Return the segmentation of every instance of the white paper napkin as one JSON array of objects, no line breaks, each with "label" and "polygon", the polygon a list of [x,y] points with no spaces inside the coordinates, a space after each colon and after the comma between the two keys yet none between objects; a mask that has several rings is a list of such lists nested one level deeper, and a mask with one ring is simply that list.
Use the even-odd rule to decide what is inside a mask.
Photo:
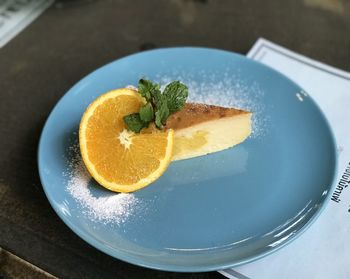
[{"label": "white paper napkin", "polygon": [[350,182],[350,73],[334,68],[303,56],[263,39],[259,39],[246,56],[265,64],[279,71],[300,85],[304,90],[310,94],[323,110],[331,125],[337,141],[339,160],[337,184],[330,201],[320,216],[310,228],[292,243],[272,254],[254,262],[232,269],[219,271],[224,275],[230,278],[247,279],[267,279],[282,278],[286,279],[305,278],[330,279],[328,278],[345,279],[350,278],[350,192],[349,188]]},{"label": "white paper napkin", "polygon": [[4,0],[0,0],[0,47],[4,46],[8,42],[13,38],[26,27],[35,19],[55,1],[53,0],[30,0],[22,1]]}]

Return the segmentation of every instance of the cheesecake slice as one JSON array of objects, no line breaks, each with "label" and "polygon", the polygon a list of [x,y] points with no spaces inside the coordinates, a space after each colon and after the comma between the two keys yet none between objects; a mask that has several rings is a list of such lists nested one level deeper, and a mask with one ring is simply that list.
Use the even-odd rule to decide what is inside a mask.
[{"label": "cheesecake slice", "polygon": [[200,156],[219,151],[229,148],[242,142],[251,134],[251,117],[252,113],[247,111],[231,108],[227,108],[218,106],[193,103],[186,103],[183,109],[170,116],[167,121],[166,129],[174,129],[175,133],[173,160],[180,160]]}]

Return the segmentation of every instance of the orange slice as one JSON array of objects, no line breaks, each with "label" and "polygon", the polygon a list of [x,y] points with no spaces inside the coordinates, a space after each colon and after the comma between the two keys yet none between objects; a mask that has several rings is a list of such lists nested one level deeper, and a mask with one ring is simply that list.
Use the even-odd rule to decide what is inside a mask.
[{"label": "orange slice", "polygon": [[137,91],[130,89],[124,88],[111,91],[97,98],[86,110],[81,120],[79,132],[79,138],[80,148],[83,160],[89,172],[96,181],[107,189],[118,192],[131,192],[144,187],[151,183],[161,176],[168,166],[172,157],[174,137],[174,133],[172,129],[164,131],[160,131],[154,128],[144,129],[138,134],[128,131],[122,117],[126,115],[137,112],[144,103],[144,100]]}]

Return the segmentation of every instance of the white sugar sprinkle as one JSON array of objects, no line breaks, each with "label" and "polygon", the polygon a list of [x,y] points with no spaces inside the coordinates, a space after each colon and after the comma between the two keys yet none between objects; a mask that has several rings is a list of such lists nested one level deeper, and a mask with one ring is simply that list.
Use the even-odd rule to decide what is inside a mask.
[{"label": "white sugar sprinkle", "polygon": [[125,222],[128,218],[134,214],[136,208],[140,202],[133,194],[120,193],[120,194],[110,192],[103,196],[95,197],[89,186],[89,183],[92,179],[90,175],[87,171],[82,161],[79,153],[79,149],[77,145],[73,145],[68,149],[72,156],[68,164],[69,170],[65,172],[65,176],[68,176],[67,190],[82,208],[82,212],[94,221],[99,221],[105,223],[114,223],[119,225]]},{"label": "white sugar sprinkle", "polygon": [[[252,137],[256,138],[265,134],[268,121],[262,99],[264,94],[257,84],[246,84],[236,77],[220,74],[220,80],[214,75],[209,75],[203,72],[203,76],[202,80],[206,80],[206,83],[200,83],[193,77],[179,73],[175,73],[171,76],[157,76],[157,82],[161,83],[163,88],[170,82],[174,80],[179,80],[189,87],[189,102],[195,102],[237,108],[247,110],[253,112],[253,130]],[[68,177],[67,190],[82,208],[82,212],[92,220],[107,223],[113,223],[119,225],[123,224],[129,218],[134,215],[136,210],[141,204],[140,200],[133,194],[118,194],[110,192],[104,193],[101,197],[101,193],[94,195],[93,186],[88,186],[92,178],[87,171],[81,158],[79,148],[77,144],[73,144],[69,148],[70,158],[67,171],[63,174]],[[135,89],[134,85],[127,88]]]}]

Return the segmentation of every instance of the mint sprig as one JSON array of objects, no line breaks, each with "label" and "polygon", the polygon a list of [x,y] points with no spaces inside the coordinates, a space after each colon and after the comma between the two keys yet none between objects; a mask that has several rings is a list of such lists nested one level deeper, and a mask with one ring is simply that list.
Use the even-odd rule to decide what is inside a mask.
[{"label": "mint sprig", "polygon": [[146,104],[141,107],[139,112],[128,115],[124,117],[124,121],[128,129],[138,134],[143,128],[148,127],[151,122],[154,121],[157,128],[162,129],[166,123],[167,120],[170,115],[182,109],[186,102],[188,95],[188,87],[179,81],[174,81],[167,85],[162,93],[160,89],[160,85],[149,80],[144,79],[140,79],[138,85],[138,91],[142,97],[146,100]]},{"label": "mint sprig", "polygon": [[129,115],[128,115],[123,118],[126,125],[127,125],[128,129],[134,132],[139,133],[143,128],[147,127],[146,123],[145,122],[141,120],[140,115],[139,113],[134,113]]}]

